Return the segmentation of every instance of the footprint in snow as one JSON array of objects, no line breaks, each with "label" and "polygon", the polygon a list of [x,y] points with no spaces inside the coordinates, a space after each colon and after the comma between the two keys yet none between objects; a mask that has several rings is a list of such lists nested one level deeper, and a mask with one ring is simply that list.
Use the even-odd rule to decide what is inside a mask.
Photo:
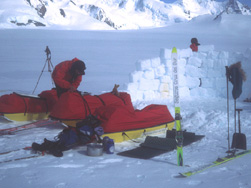
[{"label": "footprint in snow", "polygon": [[144,175],[137,175],[137,181],[142,182],[146,179],[146,176]]},{"label": "footprint in snow", "polygon": [[186,184],[193,186],[194,186],[198,185],[202,183],[202,181],[190,181]]},{"label": "footprint in snow", "polygon": [[55,188],[67,188],[69,186],[65,183],[60,183],[56,185]]}]

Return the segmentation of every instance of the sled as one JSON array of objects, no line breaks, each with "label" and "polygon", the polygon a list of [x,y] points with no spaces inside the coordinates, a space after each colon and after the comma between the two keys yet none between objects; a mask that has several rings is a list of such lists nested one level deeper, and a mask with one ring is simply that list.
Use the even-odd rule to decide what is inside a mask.
[{"label": "sled", "polygon": [[37,120],[48,119],[49,115],[49,113],[12,113],[14,114],[8,113],[3,113],[0,115],[4,117],[1,117],[9,121],[33,121]]},{"label": "sled", "polygon": [[115,143],[119,143],[125,141],[131,140],[139,138],[143,136],[147,136],[151,135],[164,133],[168,130],[172,130],[174,126],[174,122],[169,122],[171,123],[167,123],[150,127],[146,128],[131,130],[124,131],[111,133],[105,133],[102,137],[108,136],[109,138],[113,139]]},{"label": "sled", "polygon": [[102,126],[104,130],[104,136],[107,136],[111,138],[116,142],[121,142],[134,139],[140,137],[144,134],[157,131],[169,129],[171,130],[174,125],[174,120],[169,111],[166,105],[156,105],[154,104],[146,106],[143,110],[135,110],[132,105],[131,98],[129,94],[125,92],[118,92],[116,96],[112,93],[105,93],[98,96],[85,95],[81,95],[81,93],[73,92],[67,92],[62,94],[58,101],[54,107],[50,114],[50,118],[60,121],[67,126],[72,127],[76,127],[77,123],[83,120],[89,115],[91,114],[97,117],[102,122]]},{"label": "sled", "polygon": [[7,94],[0,97],[0,115],[5,119],[12,121],[33,121],[45,119],[48,119],[49,115],[49,114],[57,100],[56,90],[51,90],[47,91],[43,91],[41,94],[37,95],[29,95],[17,93],[15,92],[11,94]]}]

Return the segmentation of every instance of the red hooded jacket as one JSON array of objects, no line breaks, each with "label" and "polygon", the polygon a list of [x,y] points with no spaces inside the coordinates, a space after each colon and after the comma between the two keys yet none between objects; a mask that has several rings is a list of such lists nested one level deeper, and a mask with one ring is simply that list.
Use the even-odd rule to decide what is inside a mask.
[{"label": "red hooded jacket", "polygon": [[193,52],[198,52],[198,46],[194,43],[190,45],[190,49],[191,48]]},{"label": "red hooded jacket", "polygon": [[80,60],[76,58],[74,58],[74,59],[70,61],[66,61],[62,62],[55,66],[55,67],[52,74],[52,78],[57,86],[58,86],[65,89],[70,89],[71,86],[75,87],[77,89],[80,84],[82,80],[82,75],[78,76],[77,78],[73,80],[73,78],[71,74],[70,73],[70,69],[72,65],[74,62]]}]

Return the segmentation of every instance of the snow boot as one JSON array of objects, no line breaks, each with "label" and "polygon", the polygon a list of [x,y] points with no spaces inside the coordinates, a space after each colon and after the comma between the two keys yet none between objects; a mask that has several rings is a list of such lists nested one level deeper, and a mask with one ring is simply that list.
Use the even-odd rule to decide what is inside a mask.
[{"label": "snow boot", "polygon": [[50,141],[45,138],[43,143],[41,144],[39,144],[35,142],[32,145],[32,149],[36,151],[47,151],[51,154],[57,157],[62,157],[63,155],[62,151],[64,150],[64,146],[57,141],[56,142]]}]

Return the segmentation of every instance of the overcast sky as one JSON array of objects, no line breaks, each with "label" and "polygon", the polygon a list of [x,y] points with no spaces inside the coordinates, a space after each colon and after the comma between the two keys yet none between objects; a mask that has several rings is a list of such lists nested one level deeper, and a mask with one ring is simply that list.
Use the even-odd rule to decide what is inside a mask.
[{"label": "overcast sky", "polygon": [[[243,4],[248,5],[250,8],[251,6],[251,0],[237,0]],[[171,3],[177,0],[160,0],[167,3]],[[215,0],[221,2],[225,1],[229,1],[227,0]]]}]

